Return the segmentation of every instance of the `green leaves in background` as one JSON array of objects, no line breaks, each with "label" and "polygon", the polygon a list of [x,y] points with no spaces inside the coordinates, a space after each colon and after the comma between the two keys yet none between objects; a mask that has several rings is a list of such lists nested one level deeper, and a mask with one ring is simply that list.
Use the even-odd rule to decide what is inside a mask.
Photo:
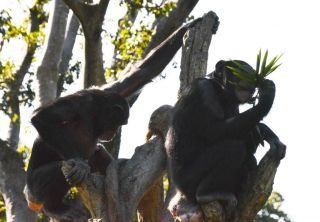
[{"label": "green leaves in background", "polygon": [[284,200],[284,199],[280,193],[276,192],[272,192],[267,202],[260,212],[257,215],[255,219],[256,222],[291,222],[291,221],[287,214],[281,210],[281,206]]},{"label": "green leaves in background", "polygon": [[[151,0],[122,0],[119,5],[125,5],[127,8],[127,12],[125,16],[118,21],[119,28],[115,36],[113,37],[112,42],[115,48],[114,62],[112,66],[107,69],[106,74],[107,77],[114,76],[112,77],[117,77],[116,74],[120,72],[129,64],[139,60],[142,56],[151,39],[154,32],[152,25],[152,21],[156,18],[164,16],[168,16],[171,10],[176,6],[176,2],[172,1],[168,1],[160,5],[155,3]],[[139,12],[143,12],[144,16],[144,21],[140,21],[139,25],[134,25],[136,17]]]},{"label": "green leaves in background", "polygon": [[[45,13],[44,7],[48,0],[36,0],[33,6],[28,9],[29,14],[21,24],[15,24],[12,17],[10,15],[10,10],[4,10],[0,11],[0,54],[3,53],[4,46],[11,46],[17,40],[24,41],[27,47],[27,51],[31,56],[31,62],[35,61],[33,55],[38,47],[42,45],[44,41],[44,30],[48,17],[47,11]],[[18,121],[17,115],[12,112],[10,108],[13,103],[14,97],[18,96],[20,105],[21,104],[30,106],[34,98],[35,94],[31,88],[32,78],[30,78],[34,73],[28,69],[21,71],[20,67],[27,67],[28,61],[19,67],[19,65],[16,66],[11,58],[0,57],[0,111],[2,111],[14,121]],[[28,78],[22,78],[27,74]],[[17,86],[21,88],[17,91]],[[23,84],[20,82],[24,79]]]}]

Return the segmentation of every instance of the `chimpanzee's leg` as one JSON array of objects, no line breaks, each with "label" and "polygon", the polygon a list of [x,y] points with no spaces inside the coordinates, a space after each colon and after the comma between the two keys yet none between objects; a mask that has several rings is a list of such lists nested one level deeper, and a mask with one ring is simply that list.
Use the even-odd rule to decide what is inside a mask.
[{"label": "chimpanzee's leg", "polygon": [[222,203],[225,208],[228,219],[235,217],[235,212],[237,204],[237,199],[235,195],[236,190],[237,186],[240,186],[240,178],[242,174],[242,169],[245,158],[246,152],[246,147],[243,145],[244,143],[237,141],[225,141],[219,144],[212,148],[215,156],[212,161],[216,162],[205,177],[201,181],[198,186],[196,192],[196,199],[199,204],[204,204],[209,203],[213,201],[218,201]]}]

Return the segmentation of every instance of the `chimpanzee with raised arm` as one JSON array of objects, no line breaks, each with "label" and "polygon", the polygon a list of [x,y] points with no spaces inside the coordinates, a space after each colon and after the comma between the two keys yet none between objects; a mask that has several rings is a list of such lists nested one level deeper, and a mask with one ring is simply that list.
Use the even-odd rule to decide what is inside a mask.
[{"label": "chimpanzee with raised arm", "polygon": [[[234,217],[237,204],[237,196],[241,182],[249,170],[257,166],[254,154],[259,143],[265,140],[269,143],[274,143],[279,150],[279,158],[283,158],[285,147],[274,133],[265,125],[259,122],[270,112],[275,96],[275,85],[271,80],[265,79],[257,86],[234,75],[228,68],[235,66],[235,61],[219,61],[211,79],[200,78],[193,81],[191,85],[183,94],[174,107],[173,121],[166,138],[166,148],[168,156],[169,171],[174,183],[187,199],[195,204],[204,204],[214,201],[219,201],[225,207],[227,216]],[[257,87],[258,89],[258,103],[243,113],[239,113],[239,105],[252,102]],[[251,66],[239,59],[236,63],[252,70]]]}]

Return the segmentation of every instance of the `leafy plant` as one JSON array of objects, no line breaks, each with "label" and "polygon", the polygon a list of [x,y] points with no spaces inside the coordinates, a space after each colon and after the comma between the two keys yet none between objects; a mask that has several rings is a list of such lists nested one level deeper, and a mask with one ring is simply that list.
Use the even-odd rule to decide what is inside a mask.
[{"label": "leafy plant", "polygon": [[256,222],[291,222],[291,220],[285,212],[281,210],[282,202],[283,204],[284,199],[280,193],[276,192],[272,192],[272,193],[267,202],[260,212],[257,215],[255,219]]},{"label": "leafy plant", "polygon": [[269,63],[267,65],[268,49],[264,54],[262,62],[261,60],[261,48],[257,56],[256,66],[255,70],[248,67],[239,63],[239,62],[232,60],[232,62],[234,66],[227,66],[227,67],[234,75],[240,79],[248,82],[253,85],[258,86],[259,86],[262,81],[269,75],[277,69],[281,64],[277,64],[282,55],[273,57]]},{"label": "leafy plant", "polygon": [[[119,28],[115,36],[112,37],[112,43],[115,48],[115,53],[113,57],[114,61],[111,67],[107,68],[106,73],[106,77],[116,77],[117,79],[117,74],[121,72],[129,63],[133,63],[141,58],[146,48],[150,42],[155,31],[153,26],[150,21],[164,16],[168,16],[171,11],[176,7],[176,1],[166,1],[161,4],[157,4],[150,0],[121,0],[119,5],[125,5],[127,8],[127,12],[125,16],[118,21]],[[144,19],[140,21],[136,19],[139,11],[145,14]],[[138,27],[136,25],[139,23]]]}]

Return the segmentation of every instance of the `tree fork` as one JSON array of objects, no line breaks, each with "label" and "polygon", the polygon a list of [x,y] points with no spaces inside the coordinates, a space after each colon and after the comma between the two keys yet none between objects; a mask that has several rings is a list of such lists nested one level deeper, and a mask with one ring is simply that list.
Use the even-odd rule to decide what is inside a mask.
[{"label": "tree fork", "polygon": [[103,22],[107,7],[109,3],[109,0],[100,0],[99,4],[94,4],[86,2],[74,0],[64,0],[67,5],[69,6],[79,19],[83,29],[85,37],[85,60],[84,83],[84,88],[87,88],[93,85],[97,85],[100,86],[106,83],[104,75],[103,61],[102,44],[102,40],[101,35]]}]

